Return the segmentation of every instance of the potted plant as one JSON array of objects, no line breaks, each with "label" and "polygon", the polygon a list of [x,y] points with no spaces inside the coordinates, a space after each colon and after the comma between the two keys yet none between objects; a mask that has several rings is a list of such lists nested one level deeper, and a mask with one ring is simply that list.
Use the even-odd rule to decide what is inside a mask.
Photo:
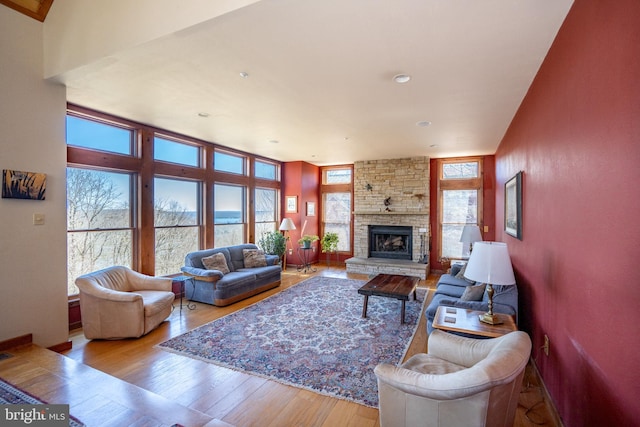
[{"label": "potted plant", "polygon": [[320,238],[316,235],[305,235],[300,239],[298,240],[298,244],[302,246],[304,248],[309,248],[311,247],[311,243],[316,241]]},{"label": "potted plant", "polygon": [[328,267],[330,264],[330,252],[336,252],[338,248],[339,237],[337,233],[333,232],[328,232],[324,234],[324,235],[321,241],[321,245],[322,251],[326,253],[327,263]]},{"label": "potted plant", "polygon": [[258,244],[266,254],[278,255],[281,259],[284,254],[286,250],[286,241],[284,236],[280,232],[276,231],[272,231],[263,234],[259,240]]}]

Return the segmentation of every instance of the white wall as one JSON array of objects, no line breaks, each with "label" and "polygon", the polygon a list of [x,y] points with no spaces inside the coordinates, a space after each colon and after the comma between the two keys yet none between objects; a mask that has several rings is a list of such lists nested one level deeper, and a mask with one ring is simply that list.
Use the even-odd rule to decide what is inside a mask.
[{"label": "white wall", "polygon": [[[111,0],[107,1],[87,0],[54,1],[45,21],[45,67],[44,76],[50,78],[106,58],[107,64],[109,55],[182,30],[254,3],[260,0]],[[77,72],[88,72],[90,69]],[[99,62],[97,66],[105,65]]]},{"label": "white wall", "polygon": [[[0,5],[0,116],[0,169],[47,173],[46,201],[0,199],[0,341],[31,333],[35,343],[46,347],[68,341],[68,317],[66,279],[66,193],[65,176],[66,160],[65,127],[66,99],[65,88],[43,81],[43,24]],[[45,214],[45,225],[34,226],[32,219],[34,213]]]}]

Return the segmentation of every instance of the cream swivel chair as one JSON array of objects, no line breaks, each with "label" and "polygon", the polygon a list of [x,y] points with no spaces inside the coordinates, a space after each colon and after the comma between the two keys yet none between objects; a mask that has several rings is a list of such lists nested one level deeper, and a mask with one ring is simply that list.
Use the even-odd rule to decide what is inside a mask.
[{"label": "cream swivel chair", "polygon": [[421,427],[444,426],[491,426],[512,427],[514,420],[525,369],[531,350],[531,341],[528,335],[521,331],[512,332],[498,338],[488,339],[471,339],[436,330],[428,338],[428,353],[416,354],[400,366],[381,364],[374,368],[378,383],[380,423],[382,427],[401,426]]},{"label": "cream swivel chair", "polygon": [[99,338],[104,339],[136,338],[146,334],[153,330],[170,315],[175,295],[172,291],[172,279],[166,278],[147,276],[122,266],[114,266],[78,277],[75,282],[79,289],[80,303],[83,331],[86,338],[91,339]]}]

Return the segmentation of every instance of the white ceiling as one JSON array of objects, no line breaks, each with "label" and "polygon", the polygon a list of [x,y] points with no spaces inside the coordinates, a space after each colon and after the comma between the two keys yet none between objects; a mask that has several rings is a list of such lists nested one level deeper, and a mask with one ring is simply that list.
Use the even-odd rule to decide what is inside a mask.
[{"label": "white ceiling", "polygon": [[[63,74],[59,80],[67,85],[68,101],[186,135],[282,161],[306,161],[318,165],[343,164],[363,160],[417,156],[441,157],[493,154],[528,89],[570,7],[573,0],[264,0],[176,33],[112,55],[95,63],[88,72]],[[399,73],[411,74],[412,79],[406,84],[393,83],[392,77]],[[432,122],[426,128],[415,125],[422,120]]]}]

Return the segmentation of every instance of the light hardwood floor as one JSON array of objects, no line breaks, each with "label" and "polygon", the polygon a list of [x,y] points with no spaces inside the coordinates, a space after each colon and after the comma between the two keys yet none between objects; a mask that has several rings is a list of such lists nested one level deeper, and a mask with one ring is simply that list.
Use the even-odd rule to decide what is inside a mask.
[{"label": "light hardwood floor", "polygon": [[[379,426],[378,410],[347,401],[329,397],[255,376],[249,375],[164,351],[154,347],[159,343],[223,316],[296,284],[310,276],[289,268],[283,275],[282,286],[227,307],[217,307],[196,303],[196,310],[179,309],[179,299],[170,318],[157,329],[139,339],[113,341],[85,340],[81,330],[71,332],[72,348],[62,356],[32,345],[9,349],[11,357],[0,361],[0,376],[51,403],[70,403],[71,413],[89,426],[168,426],[177,423],[187,426],[220,426],[226,423],[237,426]],[[533,370],[529,365],[514,426],[556,425],[550,406],[544,398]],[[406,357],[426,350],[426,324],[421,318],[418,330]],[[319,266],[317,275],[367,280],[367,276],[347,273],[341,268]],[[425,281],[418,286],[434,289],[438,276],[432,275]]]}]

